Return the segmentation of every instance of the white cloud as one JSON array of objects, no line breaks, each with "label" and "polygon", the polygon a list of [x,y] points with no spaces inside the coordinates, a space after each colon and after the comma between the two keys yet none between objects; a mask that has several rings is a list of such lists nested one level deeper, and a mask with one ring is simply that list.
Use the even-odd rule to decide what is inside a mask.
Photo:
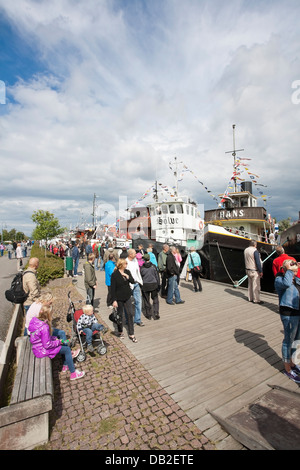
[{"label": "white cloud", "polygon": [[[126,195],[129,202],[134,202],[156,179],[171,186],[173,182],[168,165],[175,155],[186,164],[213,194],[220,194],[225,188],[232,172],[232,157],[224,153],[232,149],[231,124],[236,124],[237,148],[245,148],[244,155],[252,158],[251,168],[268,187],[265,194],[272,195],[267,207],[277,217],[298,217],[298,188],[299,106],[292,103],[292,81],[299,79],[299,36],[297,20],[300,7],[296,1],[279,2],[209,1],[94,1],[76,2],[69,0],[52,1],[16,0],[9,2],[0,1],[0,10],[22,38],[35,52],[35,59],[46,69],[26,81],[22,78],[8,87],[5,111],[1,117],[1,163],[12,169],[8,178],[7,170],[1,173],[2,202],[0,206],[0,216],[7,225],[17,228],[31,227],[30,216],[34,210],[50,207],[57,217],[75,224],[83,215],[91,220],[92,198],[95,192],[103,202],[117,207],[119,195]],[[215,204],[205,189],[190,173],[179,186],[208,209]]]}]

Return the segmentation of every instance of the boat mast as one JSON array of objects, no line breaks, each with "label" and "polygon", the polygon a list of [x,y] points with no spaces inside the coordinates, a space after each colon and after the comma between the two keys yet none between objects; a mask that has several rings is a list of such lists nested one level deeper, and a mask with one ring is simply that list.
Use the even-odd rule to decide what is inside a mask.
[{"label": "boat mast", "polygon": [[[178,171],[177,164],[178,166],[177,157],[174,157],[175,162],[174,160],[173,164],[171,161],[170,164],[173,165],[174,163],[175,167],[174,173],[175,183],[175,192],[174,190],[175,195],[175,199],[177,199],[178,195]],[[178,162],[181,163],[183,162]]]},{"label": "boat mast", "polygon": [[234,150],[230,151],[224,153],[231,153],[234,158],[233,169],[234,167],[234,192],[237,192],[237,187],[236,170],[236,152],[243,151],[245,150],[243,149],[236,150],[235,145],[235,124],[232,125],[233,131],[233,149]]}]

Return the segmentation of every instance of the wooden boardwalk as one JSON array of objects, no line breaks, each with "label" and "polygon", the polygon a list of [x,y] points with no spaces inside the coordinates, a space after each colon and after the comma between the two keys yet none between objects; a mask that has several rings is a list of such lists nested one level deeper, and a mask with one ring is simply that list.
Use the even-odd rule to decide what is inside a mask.
[{"label": "wooden boardwalk", "polygon": [[[181,407],[205,435],[220,449],[238,449],[243,447],[224,431],[207,410],[213,411],[224,419],[270,390],[268,384],[282,386],[290,390],[299,391],[299,387],[282,374],[281,347],[283,335],[281,322],[278,313],[278,301],[276,295],[262,294],[263,305],[256,305],[248,302],[245,289],[203,280],[203,292],[197,293],[193,292],[191,282],[181,281],[180,290],[184,304],[171,306],[160,299],[160,320],[156,321],[144,319],[145,327],[134,327],[138,343],[133,344],[127,337],[123,340],[128,348],[150,373]],[[101,298],[99,314],[112,329],[112,324],[108,318],[111,311],[106,306],[106,297],[107,289],[104,282],[104,272],[97,271],[98,286],[95,298]]]}]

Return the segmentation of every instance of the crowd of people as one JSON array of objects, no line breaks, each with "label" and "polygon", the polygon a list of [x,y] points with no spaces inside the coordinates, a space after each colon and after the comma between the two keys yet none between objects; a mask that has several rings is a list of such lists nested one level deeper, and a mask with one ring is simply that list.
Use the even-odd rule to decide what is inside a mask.
[{"label": "crowd of people", "polygon": [[[172,305],[185,303],[180,297],[179,288],[179,278],[182,259],[178,250],[165,244],[161,252],[157,253],[153,246],[149,245],[146,250],[140,245],[137,250],[124,248],[118,251],[110,242],[104,248],[103,244],[86,242],[83,250],[79,241],[65,245],[61,242],[57,244],[57,251],[53,246],[49,246],[50,251],[58,256],[72,257],[74,262],[72,275],[78,275],[78,265],[77,261],[82,253],[86,259],[83,265],[84,281],[88,300],[83,308],[83,313],[78,322],[78,332],[82,331],[86,335],[88,351],[93,352],[92,339],[92,332],[96,329],[105,333],[107,329],[99,323],[94,313],[95,290],[97,286],[96,270],[101,269],[105,271],[105,283],[107,287],[107,306],[117,311],[120,321],[117,325],[117,333],[120,338],[124,338],[123,326],[126,320],[128,327],[128,336],[131,341],[137,342],[134,330],[136,325],[141,327],[145,325],[142,319],[142,304],[147,319],[159,320],[159,294],[161,290],[161,298],[165,299],[167,304]],[[24,335],[29,335],[32,345],[33,353],[38,357],[48,356],[52,358],[59,354],[63,357],[63,371],[70,371],[70,380],[75,380],[83,377],[84,373],[75,368],[74,361],[81,350],[72,351],[64,331],[52,327],[52,308],[53,298],[51,293],[46,290],[42,291],[37,278],[37,272],[39,265],[39,258],[30,258],[27,269],[23,272],[23,287],[28,296],[24,304],[25,320],[25,326]],[[191,252],[191,264],[201,266],[201,259]],[[202,289],[196,289],[199,284],[195,281],[195,292]]]},{"label": "crowd of people", "polygon": [[[104,326],[99,324],[94,314],[95,290],[97,286],[96,266],[105,271],[105,283],[107,287],[106,305],[117,312],[120,320],[117,325],[117,333],[120,338],[124,338],[123,326],[126,321],[128,328],[128,336],[131,341],[136,342],[135,326],[144,327],[142,319],[142,305],[146,319],[160,320],[159,304],[162,298],[169,305],[182,304],[179,286],[180,273],[182,266],[182,259],[176,248],[165,244],[158,254],[150,244],[145,250],[143,246],[138,246],[137,250],[131,248],[118,250],[110,243],[99,256],[102,263],[95,264],[95,247],[91,245],[91,249],[84,252],[86,259],[83,266],[85,287],[87,294],[87,304],[82,329],[89,329],[88,335],[89,341],[94,327],[103,330]],[[51,322],[52,314],[52,297],[50,293],[41,291],[36,275],[39,264],[38,258],[30,258],[28,266],[23,275],[23,288],[29,294],[24,306],[26,317],[25,334],[30,334],[34,354],[38,357],[45,355],[52,357],[58,354],[63,356],[64,363],[63,368],[70,371],[71,380],[83,377],[84,373],[75,369],[74,360],[79,351],[72,352],[64,331],[52,328]],[[272,264],[275,280],[274,287],[279,299],[279,312],[284,332],[282,344],[282,358],[285,376],[300,385],[300,365],[294,361],[297,346],[300,342],[300,264],[292,257],[286,254],[283,247],[276,246],[277,255]],[[245,265],[248,280],[248,301],[262,305],[260,298],[260,280],[263,274],[261,258],[255,242],[250,242],[250,246],[244,251]],[[188,254],[187,263],[192,276],[194,292],[202,292],[201,275],[201,258],[193,247]],[[80,251],[76,242],[70,253]],[[76,261],[74,260],[74,272]]]}]

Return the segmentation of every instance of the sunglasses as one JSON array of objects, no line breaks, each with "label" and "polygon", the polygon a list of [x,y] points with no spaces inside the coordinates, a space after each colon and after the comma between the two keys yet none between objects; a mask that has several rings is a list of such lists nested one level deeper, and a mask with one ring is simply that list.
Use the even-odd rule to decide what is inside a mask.
[{"label": "sunglasses", "polygon": [[290,264],[290,266],[294,266],[298,264],[297,263],[296,261],[291,261]]}]

